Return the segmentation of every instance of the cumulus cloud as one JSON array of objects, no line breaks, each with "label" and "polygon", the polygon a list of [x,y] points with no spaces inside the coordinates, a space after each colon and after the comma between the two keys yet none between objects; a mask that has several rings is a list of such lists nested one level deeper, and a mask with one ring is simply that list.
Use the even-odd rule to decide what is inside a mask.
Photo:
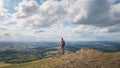
[{"label": "cumulus cloud", "polygon": [[[110,32],[119,32],[120,27],[118,27],[120,23],[120,12],[119,7],[120,9],[120,5],[119,3],[117,4],[112,4],[116,1],[110,0],[83,0],[85,1],[81,0],[77,0],[77,1],[71,3],[73,4],[70,4],[70,7],[68,12],[69,14],[68,18],[70,22],[77,25],[81,25],[82,23],[82,25],[95,26],[97,31],[97,27],[98,29],[99,27],[98,31],[101,32],[100,30],[106,29],[105,30],[105,31]],[[80,30],[79,31],[80,33]]]},{"label": "cumulus cloud", "polygon": [[[41,0],[42,4],[38,4],[35,0],[24,0],[22,1],[18,4],[19,5],[14,7],[16,11],[17,12],[11,13],[7,12],[7,9],[4,9],[4,5],[3,0],[1,0],[0,5],[0,17],[2,17],[2,19],[0,25],[4,27],[0,27],[0,30],[3,31],[5,33],[10,33],[9,37],[10,36],[15,36],[13,32],[17,32],[20,36],[24,36],[20,34],[25,34],[23,35],[28,36],[30,33],[32,37],[54,37],[58,38],[56,37],[79,38],[85,37],[89,38],[90,35],[92,38],[91,34],[104,33],[119,32],[120,26],[119,28],[120,22],[120,12],[119,7],[120,9],[120,4],[114,4],[114,0],[46,0],[43,2],[43,0]],[[66,21],[72,24],[65,27],[63,23]],[[74,25],[76,27],[74,27],[70,25]],[[6,32],[5,32],[2,30],[6,30]],[[28,32],[29,34],[25,33]],[[89,32],[89,36],[88,34]]]},{"label": "cumulus cloud", "polygon": [[86,34],[90,33],[94,34],[99,33],[105,33],[109,31],[109,29],[107,28],[103,28],[91,26],[85,25],[81,25],[73,29],[73,32],[78,33],[86,33]]},{"label": "cumulus cloud", "polygon": [[[72,6],[71,4],[70,13],[71,13],[70,16],[70,21],[73,23],[78,24],[93,25],[98,27],[102,27],[111,26],[119,23],[117,21],[116,23],[115,17],[114,17],[117,11],[118,13],[120,12],[117,10],[118,8],[115,9],[116,5],[113,5],[113,1],[109,0],[83,0],[85,1],[81,0],[77,0]],[[110,11],[113,10],[112,12]],[[119,16],[120,16],[120,15],[117,15]],[[120,21],[119,19],[118,21]]]},{"label": "cumulus cloud", "polygon": [[19,3],[18,7],[15,7],[15,9],[17,12],[18,16],[21,15],[29,15],[33,14],[38,13],[39,9],[37,8],[39,7],[37,3],[35,3],[37,2],[33,0],[33,1],[24,0],[20,3]]},{"label": "cumulus cloud", "polygon": [[39,29],[39,28],[51,26],[53,24],[63,22],[65,18],[65,16],[67,13],[66,11],[61,4],[60,5],[58,1],[49,0],[51,1],[46,1],[41,5],[39,5],[35,2],[37,1],[26,1],[28,0],[21,2],[17,8],[17,13],[14,14],[13,19],[14,17],[14,22],[17,22],[18,25],[22,25],[22,26],[35,29]]},{"label": "cumulus cloud", "polygon": [[75,24],[92,25],[98,27],[103,27],[112,26],[118,24],[119,24],[120,19],[119,15],[120,13],[119,9],[120,5],[119,4],[113,5],[113,2],[115,1],[109,0],[78,0],[74,1],[70,0],[59,0],[61,1],[53,0],[49,0],[45,1],[42,5],[38,5],[35,0],[23,0],[19,5],[20,6],[16,7],[17,9],[17,13],[13,14],[13,18],[14,22],[17,22],[20,26],[20,24],[24,26],[24,27],[37,28],[46,27],[50,26],[59,22],[59,23],[61,22],[68,21],[74,24]]},{"label": "cumulus cloud", "polygon": [[120,9],[120,3],[118,4],[117,4],[113,6],[112,7],[111,12],[112,16],[111,21],[115,23],[116,24],[120,24],[120,12],[119,7]]},{"label": "cumulus cloud", "polygon": [[0,5],[0,12],[7,12],[8,10],[4,8],[4,4],[5,6],[4,1],[5,0],[1,0]]}]

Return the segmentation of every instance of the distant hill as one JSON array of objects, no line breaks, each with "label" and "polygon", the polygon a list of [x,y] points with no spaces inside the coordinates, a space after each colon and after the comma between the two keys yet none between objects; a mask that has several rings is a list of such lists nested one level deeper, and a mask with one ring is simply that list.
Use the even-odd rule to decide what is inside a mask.
[{"label": "distant hill", "polygon": [[26,63],[19,64],[15,64],[7,66],[1,67],[2,68],[120,68],[120,52],[103,53],[102,51],[95,50],[86,48],[82,48],[82,49],[74,53],[68,53],[67,51],[65,55],[59,55],[58,53],[57,57],[53,58],[44,59],[37,61]]}]

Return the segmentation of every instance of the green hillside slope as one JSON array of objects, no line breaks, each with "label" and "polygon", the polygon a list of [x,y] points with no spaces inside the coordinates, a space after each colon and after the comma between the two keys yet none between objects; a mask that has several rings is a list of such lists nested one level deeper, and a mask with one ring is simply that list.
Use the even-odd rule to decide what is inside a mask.
[{"label": "green hillside slope", "polygon": [[16,64],[8,66],[2,67],[0,68],[120,68],[120,52],[110,53],[104,53],[100,51],[86,48],[84,48],[80,50],[75,53],[66,54],[62,56],[59,56],[55,58],[50,58],[37,61],[33,62],[26,63],[20,64]]}]

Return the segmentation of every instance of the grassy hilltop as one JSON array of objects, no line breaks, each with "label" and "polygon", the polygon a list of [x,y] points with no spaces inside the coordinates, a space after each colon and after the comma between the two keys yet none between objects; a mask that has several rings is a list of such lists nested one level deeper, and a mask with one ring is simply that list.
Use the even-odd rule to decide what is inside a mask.
[{"label": "grassy hilltop", "polygon": [[75,53],[72,53],[68,54],[68,53],[62,56],[57,57],[53,58],[43,59],[38,61],[28,62],[29,63],[14,64],[6,66],[0,67],[3,68],[120,68],[120,52],[108,53],[104,53],[100,51],[86,48],[84,48],[80,50]]}]

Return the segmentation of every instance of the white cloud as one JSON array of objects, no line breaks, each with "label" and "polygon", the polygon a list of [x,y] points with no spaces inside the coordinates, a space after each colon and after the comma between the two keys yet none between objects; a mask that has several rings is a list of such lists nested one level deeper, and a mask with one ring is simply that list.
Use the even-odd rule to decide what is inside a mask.
[{"label": "white cloud", "polygon": [[14,21],[18,23],[20,25],[19,23],[22,23],[20,24],[26,27],[34,28],[38,28],[38,29],[42,27],[46,27],[59,22],[59,23],[64,21],[65,15],[66,15],[66,11],[59,2],[55,1],[50,0],[52,1],[47,1],[42,4],[43,5],[39,5],[35,2],[37,1],[24,1],[19,4],[18,8],[18,12],[16,14],[15,13],[13,17],[15,18]]},{"label": "white cloud", "polygon": [[[86,38],[86,39],[95,37],[96,38],[101,37],[100,35],[96,35],[96,34],[107,33],[115,32],[119,32],[120,26],[119,28],[120,22],[120,12],[119,7],[120,9],[120,4],[113,4],[114,0],[58,0],[48,0],[39,5],[35,0],[23,0],[23,1],[19,3],[19,5],[14,7],[16,11],[15,13],[11,14],[6,11],[7,9],[4,9],[4,5],[3,0],[1,0],[0,5],[0,17],[1,15],[3,19],[1,20],[0,29],[3,33],[8,33],[6,34],[12,37],[24,36],[26,36],[26,38],[30,37],[34,38],[57,38],[64,37],[69,39],[71,38],[82,39]],[[76,26],[74,27],[70,26],[70,25],[66,26],[62,23],[66,21],[69,21],[69,23],[73,23],[71,24]],[[92,36],[95,35],[99,37]],[[17,36],[14,34],[17,33]],[[2,34],[2,35],[6,36],[3,34]],[[5,10],[4,12],[3,9]],[[7,31],[2,31],[5,30]]]},{"label": "white cloud", "polygon": [[78,26],[78,27],[73,29],[73,32],[78,33],[86,33],[86,34],[90,33],[94,34],[99,33],[106,33],[110,30],[107,28],[103,28],[91,26],[85,25],[82,25]]},{"label": "white cloud", "polygon": [[113,1],[111,0],[80,0],[75,1],[69,0],[59,1],[51,0],[45,1],[42,5],[38,5],[35,0],[28,1],[30,0],[23,0],[19,5],[17,8],[17,14],[16,12],[13,16],[14,23],[15,22],[19,23],[19,25],[32,28],[38,28],[38,29],[43,27],[47,27],[57,23],[63,22],[69,20],[71,23],[76,24],[91,25],[95,26],[100,27],[112,26],[118,24],[120,20],[119,20],[120,18],[118,17],[120,12],[118,8],[119,8],[119,5],[113,5]]},{"label": "white cloud", "polygon": [[4,8],[4,4],[5,6],[4,1],[5,0],[1,0],[0,3],[0,13],[3,12],[7,12],[8,10]]},{"label": "white cloud", "polygon": [[38,13],[38,7],[39,7],[37,3],[35,2],[37,1],[32,0],[34,1],[30,0],[32,1],[23,0],[20,4],[19,2],[19,6],[17,7],[16,8],[18,12],[18,14],[24,13],[25,14],[31,14],[29,15],[33,14]]}]

